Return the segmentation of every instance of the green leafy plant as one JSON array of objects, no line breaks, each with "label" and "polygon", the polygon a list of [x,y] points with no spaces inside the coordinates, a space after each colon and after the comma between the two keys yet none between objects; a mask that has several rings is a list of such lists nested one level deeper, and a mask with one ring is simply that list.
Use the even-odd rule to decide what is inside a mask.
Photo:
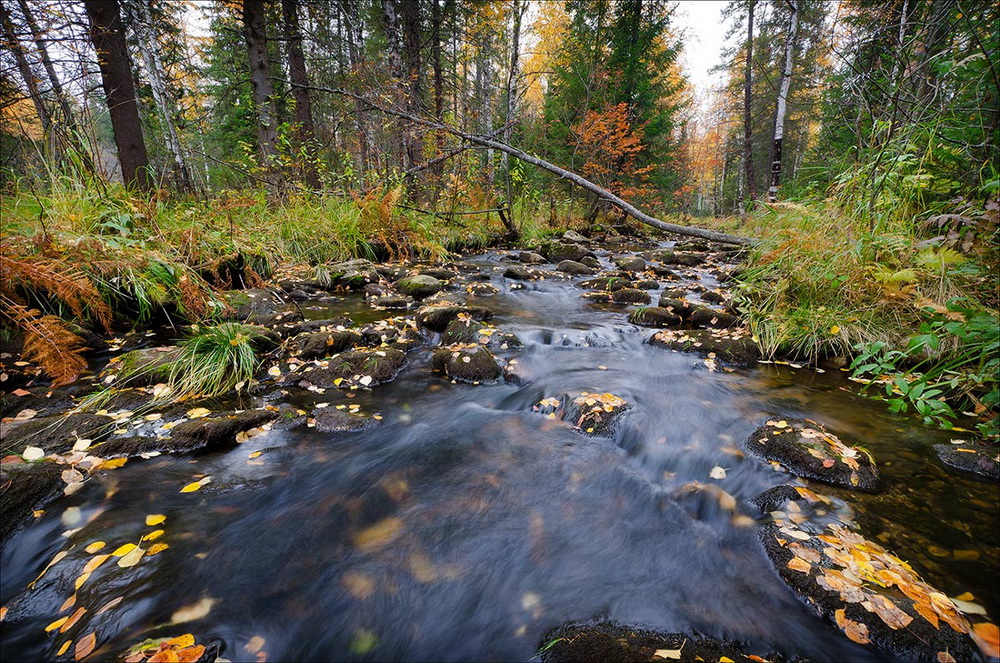
[{"label": "green leafy plant", "polygon": [[240,390],[249,385],[259,364],[255,343],[266,338],[257,327],[236,323],[222,323],[201,328],[179,344],[181,349],[179,357],[170,364],[167,382],[172,398],[196,394],[208,396],[219,395],[233,389]]}]

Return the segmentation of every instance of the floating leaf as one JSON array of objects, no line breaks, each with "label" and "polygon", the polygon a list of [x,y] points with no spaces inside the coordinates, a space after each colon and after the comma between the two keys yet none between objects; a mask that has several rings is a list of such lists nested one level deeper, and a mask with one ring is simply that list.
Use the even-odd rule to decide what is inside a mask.
[{"label": "floating leaf", "polygon": [[60,633],[64,633],[74,626],[87,611],[86,607],[79,607],[60,628]]},{"label": "floating leaf", "polygon": [[95,541],[87,546],[85,549],[86,553],[92,554],[105,547],[105,542],[101,541]]},{"label": "floating leaf", "polygon": [[59,612],[63,612],[74,606],[78,596],[74,593],[68,598],[64,602],[59,608]]},{"label": "floating leaf", "polygon": [[403,526],[403,521],[397,517],[388,517],[356,533],[353,537],[355,546],[363,551],[370,551],[380,548],[392,540]]},{"label": "floating leaf", "polygon": [[61,627],[68,621],[69,617],[63,617],[51,623],[45,627],[44,632],[50,632],[58,629]]},{"label": "floating leaf", "polygon": [[152,514],[146,516],[145,521],[145,526],[155,526],[165,522],[166,516],[162,514]]},{"label": "floating leaf", "polygon": [[137,547],[136,544],[128,543],[124,544],[111,553],[112,556],[119,557],[125,556]]},{"label": "floating leaf", "polygon": [[256,654],[261,651],[266,643],[266,639],[261,636],[255,634],[244,647],[245,650],[251,654]]},{"label": "floating leaf", "polygon": [[89,579],[93,572],[85,572],[78,576],[74,583],[74,588],[77,590]]},{"label": "floating leaf", "polygon": [[158,529],[142,537],[141,541],[154,541],[165,533],[165,530],[161,529]]},{"label": "floating leaf", "polygon": [[96,645],[96,633],[91,632],[79,640],[76,645],[74,652],[74,657],[76,661],[80,661],[90,655],[93,651]]},{"label": "floating leaf", "polygon": [[107,460],[101,463],[96,469],[114,469],[122,467],[129,460],[125,456],[120,458],[115,458]]},{"label": "floating leaf", "polygon": [[211,412],[208,408],[201,407],[191,409],[186,412],[186,416],[191,419],[202,418],[210,414]]},{"label": "floating leaf", "polygon": [[152,545],[147,551],[146,555],[149,556],[155,555],[162,551],[167,549],[169,546],[168,544],[160,542]]},{"label": "floating leaf", "polygon": [[123,601],[124,597],[119,596],[113,599],[100,608],[94,615],[99,615],[104,613],[114,608]]},{"label": "floating leaf", "polygon": [[995,624],[984,622],[973,625],[970,634],[986,658],[1000,658],[1000,630]]},{"label": "floating leaf", "polygon": [[108,554],[101,554],[103,555],[98,555],[88,560],[83,569],[84,573],[91,573],[99,567],[112,556]]},{"label": "floating leaf", "polygon": [[209,597],[204,597],[196,603],[182,607],[173,613],[170,623],[173,625],[197,620],[203,618],[209,614],[217,600]]},{"label": "floating leaf", "polygon": [[145,554],[145,550],[137,546],[136,546],[127,554],[120,558],[117,564],[122,568],[129,568],[137,564]]},{"label": "floating leaf", "polygon": [[57,652],[56,657],[61,656],[67,652],[72,643],[72,640],[66,640],[61,646]]},{"label": "floating leaf", "polygon": [[714,466],[709,474],[710,478],[714,479],[719,480],[725,479],[727,475],[727,470],[719,466]]}]

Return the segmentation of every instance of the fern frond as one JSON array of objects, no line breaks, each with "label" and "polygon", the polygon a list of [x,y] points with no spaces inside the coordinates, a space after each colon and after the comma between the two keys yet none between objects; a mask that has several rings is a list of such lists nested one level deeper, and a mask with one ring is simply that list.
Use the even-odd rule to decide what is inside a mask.
[{"label": "fern frond", "polygon": [[30,257],[22,256],[0,255],[0,291],[9,297],[16,297],[16,285],[21,285],[30,289],[43,290],[64,302],[77,317],[82,318],[90,317],[99,322],[106,332],[111,332],[112,312],[95,285],[88,276],[64,260],[35,256]]},{"label": "fern frond", "polygon": [[0,309],[11,321],[15,325],[24,331],[25,335],[22,355],[26,360],[36,362],[53,380],[51,386],[56,387],[71,383],[77,379],[82,371],[87,368],[87,360],[81,355],[86,349],[83,339],[70,331],[66,322],[53,315],[39,316],[39,312],[17,303],[5,296],[0,294]]}]

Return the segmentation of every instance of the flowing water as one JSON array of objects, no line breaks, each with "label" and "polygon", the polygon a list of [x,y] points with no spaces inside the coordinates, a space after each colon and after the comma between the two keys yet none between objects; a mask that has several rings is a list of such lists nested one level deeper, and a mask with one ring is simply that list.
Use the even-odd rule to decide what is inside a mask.
[{"label": "flowing water", "polygon": [[[860,397],[843,373],[768,364],[730,372],[708,370],[700,357],[645,345],[652,331],[625,323],[624,307],[588,305],[570,281],[540,281],[517,286],[495,275],[501,294],[477,301],[495,310],[494,325],[519,335],[526,347],[501,354],[517,359],[522,383],[457,385],[429,371],[430,345],[410,353],[408,366],[395,382],[353,394],[363,413],[382,415],[378,426],[362,432],[333,434],[303,428],[257,436],[226,452],[158,457],[99,474],[79,492],[56,502],[4,547],[0,601],[9,607],[0,650],[4,661],[53,659],[64,641],[96,632],[99,657],[113,657],[144,638],[194,633],[200,643],[222,642],[226,659],[255,661],[261,648],[268,660],[530,660],[547,631],[567,621],[597,617],[741,640],[752,654],[776,651],[817,660],[877,660],[871,650],[851,644],[837,628],[815,616],[781,581],[760,547],[754,521],[719,507],[718,495],[697,486],[713,483],[742,502],[794,478],[740,452],[742,441],[768,417],[810,418],[867,447],[879,462],[885,491],[875,496],[819,487],[849,503],[868,534],[907,560],[930,582],[952,597],[970,591],[995,621],[998,615],[997,486],[948,473],[929,448],[954,436],[888,413],[883,404]],[[107,561],[78,589],[76,605],[88,610],[66,634],[43,632],[72,593],[93,541],[106,541],[105,553],[157,529],[143,524],[148,514],[163,514],[166,550],[127,569]],[[614,393],[632,403],[610,438],[584,437],[565,423],[530,412],[539,399],[582,391]],[[299,405],[347,402],[345,393],[297,393]],[[306,312],[311,318],[360,310],[351,298]],[[204,474],[213,480],[198,492],[181,493],[179,489]],[[25,588],[61,550],[70,551],[30,589]],[[199,619],[170,625],[189,606]],[[486,269],[497,267],[496,254],[477,260]],[[721,481],[708,478],[715,466],[727,470]],[[123,601],[99,615],[98,609],[119,596]]]}]

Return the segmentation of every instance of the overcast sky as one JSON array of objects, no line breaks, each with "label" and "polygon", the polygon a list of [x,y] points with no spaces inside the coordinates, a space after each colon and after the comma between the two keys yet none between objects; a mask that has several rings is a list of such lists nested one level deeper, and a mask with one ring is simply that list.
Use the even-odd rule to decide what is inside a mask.
[{"label": "overcast sky", "polygon": [[726,4],[724,0],[681,0],[674,16],[674,26],[684,31],[684,52],[683,63],[700,102],[704,103],[708,91],[719,83],[718,79],[720,75],[710,76],[709,72],[711,68],[720,63],[725,31],[721,16],[721,10]]}]

